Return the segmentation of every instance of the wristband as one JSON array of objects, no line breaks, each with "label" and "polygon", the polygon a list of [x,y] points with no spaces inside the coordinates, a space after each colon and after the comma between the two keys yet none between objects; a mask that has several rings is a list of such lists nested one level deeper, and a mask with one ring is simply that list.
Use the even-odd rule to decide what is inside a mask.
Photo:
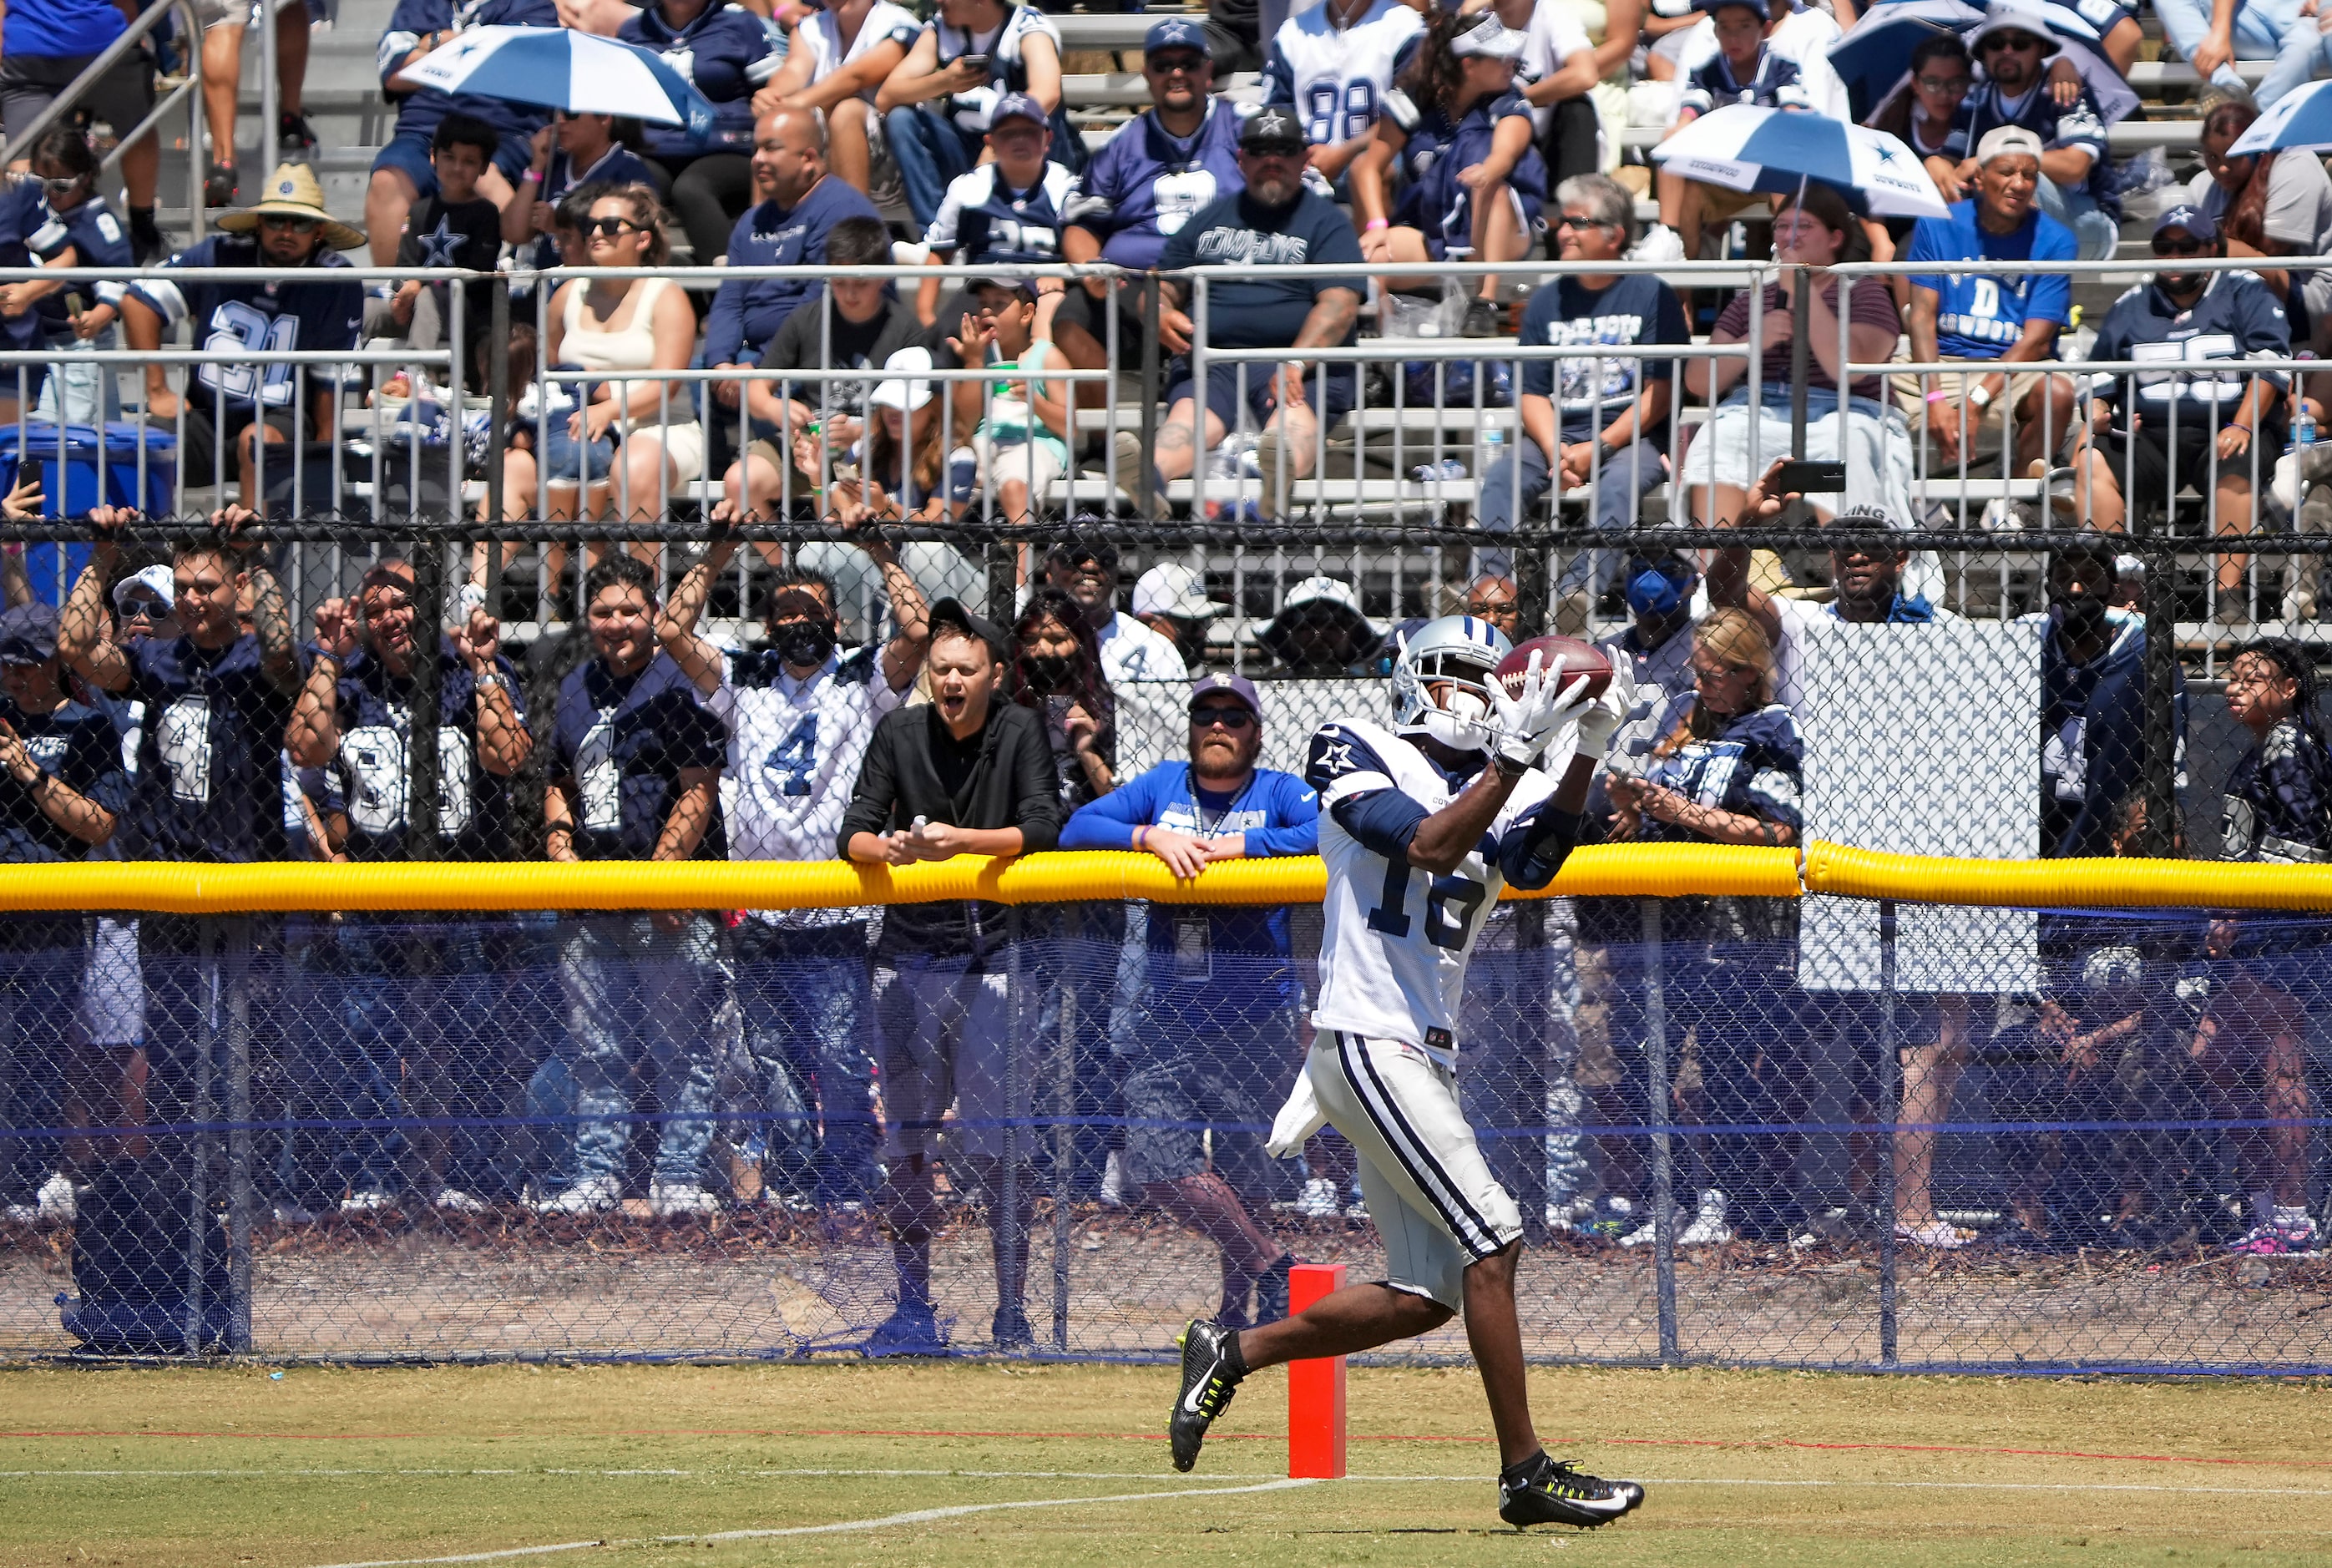
[{"label": "wristband", "polygon": [[1133,838],[1133,846],[1139,851],[1146,847],[1145,841],[1149,825],[1137,825]]},{"label": "wristband", "polygon": [[1390,227],[1389,219],[1382,217],[1370,219],[1363,226],[1362,233],[1371,233]]},{"label": "wristband", "polygon": [[2254,434],[2253,427],[2250,425],[2240,422],[2231,422],[2228,428],[2242,430],[2246,435]]},{"label": "wristband", "polygon": [[523,174],[521,177],[525,182],[539,185],[542,183],[544,177],[542,172],[530,167]]},{"label": "wristband", "polygon": [[1948,400],[1948,394],[1941,390],[1932,391],[1926,395],[1926,402],[1930,405]]}]

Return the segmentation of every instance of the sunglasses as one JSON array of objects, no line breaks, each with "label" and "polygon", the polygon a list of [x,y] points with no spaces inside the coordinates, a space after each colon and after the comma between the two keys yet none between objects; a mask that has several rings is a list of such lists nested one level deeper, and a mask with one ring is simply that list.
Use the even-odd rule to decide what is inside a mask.
[{"label": "sunglasses", "polygon": [[1572,229],[1583,229],[1598,227],[1618,227],[1619,225],[1587,217],[1563,214],[1555,221],[1554,227],[1558,230],[1568,228]]},{"label": "sunglasses", "polygon": [[1468,616],[1479,619],[1488,619],[1513,615],[1517,612],[1517,607],[1511,603],[1493,603],[1469,602],[1465,607],[1465,613]]},{"label": "sunglasses", "polygon": [[2184,238],[2157,238],[2152,242],[2153,253],[2159,256],[2191,257],[2205,253],[2211,248],[2206,243],[2191,237]]},{"label": "sunglasses", "polygon": [[1166,56],[1152,56],[1146,62],[1146,69],[1161,76],[1176,74],[1194,75],[1208,68],[1209,62],[1195,54],[1180,54]]},{"label": "sunglasses", "polygon": [[619,238],[626,232],[642,232],[642,226],[626,218],[610,216],[587,220],[582,225],[581,232],[588,237]]},{"label": "sunglasses", "polygon": [[45,194],[51,200],[69,196],[81,186],[83,181],[80,176],[62,177],[45,177],[40,180]]},{"label": "sunglasses", "polygon": [[119,607],[124,616],[158,618],[169,613],[169,607],[158,599],[142,596],[134,596],[128,598]]},{"label": "sunglasses", "polygon": [[1243,731],[1256,722],[1256,716],[1243,706],[1210,706],[1190,710],[1189,716],[1191,728],[1205,729],[1219,724],[1227,730],[1234,731]]},{"label": "sunglasses", "polygon": [[2037,51],[2042,46],[2038,39],[2023,34],[1996,34],[1983,41],[1980,53],[1986,53],[2006,51],[2020,52]]},{"label": "sunglasses", "polygon": [[1944,77],[1922,77],[1915,78],[1915,86],[1921,91],[1935,93],[1964,94],[1972,89],[1973,83],[1972,78],[1965,76]]},{"label": "sunglasses", "polygon": [[322,219],[280,214],[260,214],[257,219],[259,226],[287,230],[296,233],[309,233],[321,227]]}]

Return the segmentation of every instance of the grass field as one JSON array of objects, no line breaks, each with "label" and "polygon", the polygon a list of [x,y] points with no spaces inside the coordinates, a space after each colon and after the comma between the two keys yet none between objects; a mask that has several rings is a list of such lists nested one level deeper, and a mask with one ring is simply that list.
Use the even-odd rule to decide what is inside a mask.
[{"label": "grass field", "polygon": [[1650,1487],[1640,1514],[1594,1535],[1510,1532],[1496,1521],[1479,1386],[1464,1372],[1355,1370],[1351,1387],[1352,1480],[1295,1486],[1284,1482],[1284,1380],[1266,1373],[1244,1388],[1192,1476],[1171,1473],[1160,1431],[1171,1374],[1157,1368],[836,1363],[804,1367],[186,1370],[29,1369],[0,1372],[0,1563],[318,1564],[409,1560],[604,1564],[875,1563],[1022,1568],[1094,1563],[2321,1563],[2332,1559],[2332,1408],[2321,1385],[1868,1378],[1792,1373],[1540,1370],[1534,1378],[1541,1427],[1553,1452]]}]

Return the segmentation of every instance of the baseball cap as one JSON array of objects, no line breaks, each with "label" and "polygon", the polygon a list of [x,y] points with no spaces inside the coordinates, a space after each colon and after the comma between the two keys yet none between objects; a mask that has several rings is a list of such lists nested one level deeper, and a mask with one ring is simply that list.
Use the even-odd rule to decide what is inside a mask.
[{"label": "baseball cap", "polygon": [[1505,61],[1517,60],[1523,51],[1526,36],[1523,32],[1506,27],[1495,14],[1486,14],[1474,27],[1453,39],[1450,46],[1453,55],[1459,57],[1477,57]]},{"label": "baseball cap", "polygon": [[1037,280],[1029,278],[981,277],[969,280],[965,285],[966,292],[975,294],[981,290],[992,288],[1035,299],[1038,292]]},{"label": "baseball cap", "polygon": [[1287,591],[1276,616],[1250,621],[1247,628],[1247,637],[1267,645],[1285,635],[1300,612],[1308,607],[1327,606],[1345,611],[1374,637],[1381,640],[1386,629],[1365,616],[1357,591],[1347,582],[1324,576],[1312,576],[1298,582]]},{"label": "baseball cap", "polygon": [[1165,49],[1185,47],[1211,61],[1211,46],[1205,28],[1187,18],[1171,17],[1152,24],[1144,37],[1143,51],[1145,55]]},{"label": "baseball cap", "polygon": [[1016,92],[1006,94],[998,100],[989,114],[989,129],[1000,129],[1008,120],[1018,119],[1030,121],[1042,128],[1049,128],[1049,117],[1041,103],[1029,94]]},{"label": "baseball cap", "polygon": [[2218,230],[2214,220],[2198,207],[2185,203],[2169,207],[2158,216],[2151,231],[2152,236],[2158,237],[2169,229],[2182,228],[2196,240],[2209,242],[2217,238]]},{"label": "baseball cap", "polygon": [[1772,12],[1768,0],[1693,0],[1689,9],[1700,11],[1713,15],[1718,10],[1728,5],[1742,5],[1764,19],[1770,19]]},{"label": "baseball cap", "polygon": [[2028,156],[2039,159],[2045,150],[2042,141],[2035,132],[2023,127],[2009,125],[1997,127],[1986,133],[1977,143],[1976,160],[1979,165],[1986,165],[1996,157],[2012,154]]},{"label": "baseball cap", "polygon": [[1007,643],[1003,632],[991,622],[974,612],[960,599],[951,597],[932,602],[929,607],[928,625],[934,640],[942,631],[969,635],[986,643],[995,659],[1000,662],[1006,657]]},{"label": "baseball cap", "polygon": [[1194,711],[1202,701],[1210,696],[1221,695],[1232,698],[1260,717],[1259,696],[1253,684],[1244,676],[1210,674],[1201,678],[1193,684],[1188,707]]},{"label": "baseball cap", "polygon": [[1187,565],[1169,562],[1154,566],[1139,577],[1133,594],[1133,613],[1137,616],[1161,615],[1190,619],[1202,619],[1228,613],[1230,606],[1206,598],[1199,572]]},{"label": "baseball cap", "polygon": [[43,664],[56,655],[60,613],[57,607],[37,601],[16,606],[0,614],[0,664]]},{"label": "baseball cap", "polygon": [[167,608],[175,606],[175,587],[171,569],[166,565],[157,563],[142,569],[121,578],[111,590],[113,602],[118,611],[126,608],[126,602],[132,594],[141,589],[159,598]]},{"label": "baseball cap", "polygon": [[1247,120],[1240,133],[1239,145],[1242,149],[1257,150],[1306,147],[1308,143],[1302,123],[1284,108],[1266,106]]},{"label": "baseball cap", "polygon": [[897,349],[886,359],[883,369],[893,378],[881,381],[868,397],[869,406],[886,406],[907,413],[923,406],[932,397],[932,382],[927,378],[934,364],[929,349],[918,346]]}]

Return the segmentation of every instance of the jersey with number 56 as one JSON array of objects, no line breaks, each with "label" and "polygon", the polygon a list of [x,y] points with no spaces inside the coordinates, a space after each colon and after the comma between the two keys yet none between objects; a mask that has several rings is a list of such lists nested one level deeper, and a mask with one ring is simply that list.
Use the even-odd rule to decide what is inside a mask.
[{"label": "jersey with number 56", "polygon": [[[1410,1042],[1453,1066],[1468,956],[1515,865],[1514,854],[1533,831],[1553,793],[1553,779],[1535,770],[1518,784],[1482,839],[1453,872],[1439,875],[1409,864],[1405,842],[1419,817],[1442,810],[1472,782],[1477,771],[1447,772],[1414,743],[1365,720],[1342,720],[1324,726],[1312,739],[1305,780],[1321,796],[1320,851],[1328,872],[1314,1027]],[[1468,766],[1477,770],[1487,759],[1476,753]]]},{"label": "jersey with number 56", "polygon": [[[882,644],[874,643],[828,661],[823,670],[803,681],[788,675],[774,648],[731,655],[730,681],[706,703],[729,725],[729,763],[722,783],[725,819],[732,859],[799,861],[829,859],[874,724],[902,704],[906,693],[892,689],[881,670]],[[757,917],[788,927],[835,926],[865,919],[859,909],[753,912]]]},{"label": "jersey with number 56", "polygon": [[1272,39],[1265,66],[1266,102],[1289,108],[1305,125],[1308,141],[1314,146],[1343,142],[1368,134],[1378,117],[1382,100],[1402,62],[1427,30],[1418,11],[1399,0],[1377,0],[1352,26],[1339,30],[1330,20],[1331,6],[1323,3],[1283,24]]}]

